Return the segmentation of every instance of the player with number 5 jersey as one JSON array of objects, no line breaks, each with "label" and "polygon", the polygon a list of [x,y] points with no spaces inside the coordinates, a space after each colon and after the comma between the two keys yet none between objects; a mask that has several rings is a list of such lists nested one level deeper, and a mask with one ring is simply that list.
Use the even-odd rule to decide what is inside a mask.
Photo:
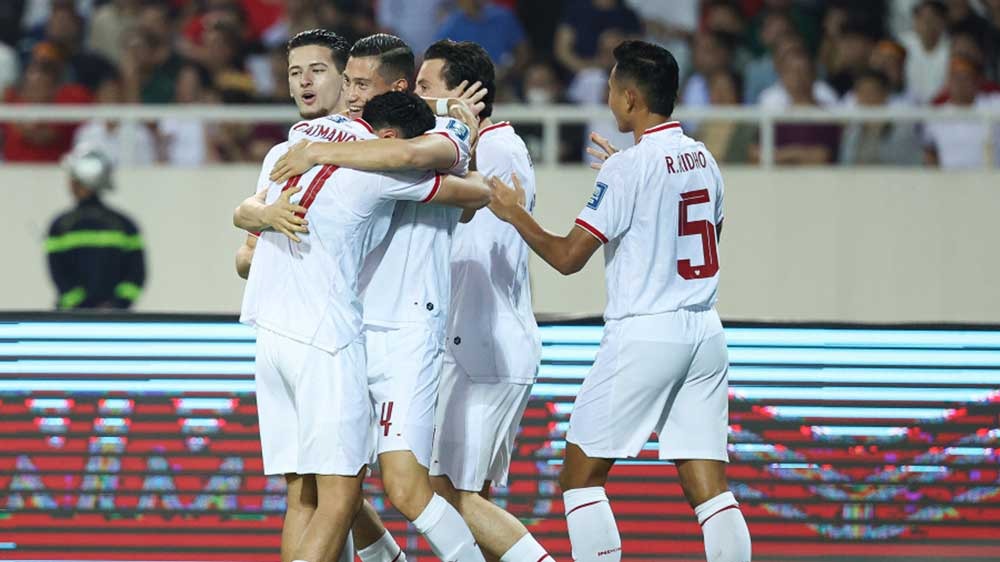
[{"label": "player with number 5 jersey", "polygon": [[609,80],[609,104],[621,132],[633,132],[635,146],[620,152],[595,134],[594,141],[604,150],[591,152],[604,160],[592,194],[566,237],[555,236],[541,228],[517,203],[523,196],[516,180],[513,188],[493,178],[491,211],[512,224],[537,254],[565,275],[579,271],[602,245],[605,253],[607,296],[604,333],[595,362],[576,398],[567,435],[566,459],[560,478],[574,560],[581,561],[619,561],[623,555],[620,536],[604,486],[616,459],[637,457],[653,432],[659,438],[659,458],[676,463],[682,489],[702,527],[708,562],[750,562],[750,538],[744,518],[726,480],[728,421],[728,354],[722,324],[715,310],[720,272],[718,244],[723,221],[724,184],[717,163],[703,144],[685,135],[679,123],[670,120],[678,90],[678,65],[668,50],[642,41],[625,41],[614,50],[616,62]]}]

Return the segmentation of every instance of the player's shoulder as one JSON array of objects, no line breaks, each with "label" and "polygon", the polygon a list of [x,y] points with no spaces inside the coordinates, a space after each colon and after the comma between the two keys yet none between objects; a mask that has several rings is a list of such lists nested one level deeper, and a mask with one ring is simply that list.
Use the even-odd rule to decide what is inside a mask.
[{"label": "player's shoulder", "polygon": [[443,133],[452,136],[463,143],[468,144],[471,138],[471,130],[466,124],[459,120],[452,117],[438,116],[435,122],[435,127],[427,132],[427,134],[436,133]]},{"label": "player's shoulder", "polygon": [[281,155],[288,151],[288,141],[283,141],[271,147],[265,156],[264,161],[266,163],[270,162],[274,162],[279,159]]},{"label": "player's shoulder", "polygon": [[527,151],[526,145],[523,140],[517,133],[513,126],[508,122],[500,122],[484,128],[480,131],[478,146],[481,152],[484,148],[488,151],[492,152],[516,154],[523,151]]},{"label": "player's shoulder", "polygon": [[346,142],[354,140],[364,140],[376,137],[370,125],[360,120],[355,120],[339,114],[334,114],[309,120],[298,121],[289,129],[288,140],[293,143],[304,139],[331,142]]}]

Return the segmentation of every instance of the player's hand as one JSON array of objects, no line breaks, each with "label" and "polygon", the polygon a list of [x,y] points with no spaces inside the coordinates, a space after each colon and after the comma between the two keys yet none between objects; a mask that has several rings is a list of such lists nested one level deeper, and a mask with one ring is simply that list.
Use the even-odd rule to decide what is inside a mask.
[{"label": "player's hand", "polygon": [[275,202],[265,207],[263,211],[262,221],[267,227],[284,235],[296,243],[301,242],[296,233],[308,233],[308,221],[298,216],[299,214],[303,215],[307,212],[306,208],[290,202],[290,197],[302,190],[297,186],[283,191]]},{"label": "player's hand", "polygon": [[466,104],[475,116],[479,115],[485,107],[484,99],[488,92],[483,86],[481,82],[477,81],[470,85],[466,79],[460,83],[458,88],[462,93],[456,98]]},{"label": "player's hand", "polygon": [[302,140],[291,147],[277,162],[271,172],[270,176],[270,180],[279,183],[284,182],[294,176],[302,174],[306,172],[316,164],[312,159],[311,152],[309,148],[313,143],[308,140]]},{"label": "player's hand", "polygon": [[591,132],[589,139],[599,148],[587,147],[586,152],[599,161],[591,163],[590,167],[596,170],[600,170],[606,160],[612,155],[620,151],[619,149],[610,143],[608,139],[595,132]]},{"label": "player's hand", "polygon": [[506,184],[496,176],[490,178],[491,196],[491,201],[488,208],[501,220],[508,222],[518,207],[524,208],[526,197],[524,189],[516,174],[512,174],[513,187]]}]

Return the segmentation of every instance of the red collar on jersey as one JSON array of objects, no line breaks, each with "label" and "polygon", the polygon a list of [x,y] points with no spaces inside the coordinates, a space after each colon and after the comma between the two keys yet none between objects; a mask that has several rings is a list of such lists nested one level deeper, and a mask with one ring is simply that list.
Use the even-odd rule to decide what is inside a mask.
[{"label": "red collar on jersey", "polygon": [[505,127],[510,127],[511,125],[509,122],[505,121],[503,122],[497,123],[480,130],[479,135],[481,136],[487,132],[490,131]]},{"label": "red collar on jersey", "polygon": [[644,131],[643,135],[664,131],[665,130],[677,128],[678,130],[681,126],[680,122],[675,121],[671,121],[652,128],[648,129]]}]

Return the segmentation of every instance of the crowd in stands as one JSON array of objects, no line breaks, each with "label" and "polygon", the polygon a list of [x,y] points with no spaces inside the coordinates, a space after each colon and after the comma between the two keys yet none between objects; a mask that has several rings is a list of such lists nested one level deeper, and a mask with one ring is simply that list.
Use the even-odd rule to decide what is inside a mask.
[{"label": "crowd in stands", "polygon": [[[480,42],[498,66],[498,103],[603,105],[614,46],[624,38],[639,37],[667,46],[678,60],[682,75],[680,106],[758,105],[763,108],[932,106],[993,107],[1000,105],[1000,0],[185,0],[3,0],[0,4],[0,84],[4,103],[289,104],[284,41],[299,31],[316,27],[331,28],[351,40],[379,31],[398,34],[419,54],[439,37]],[[131,126],[97,120],[79,124],[8,123],[0,126],[3,160],[11,162],[56,162],[77,142],[99,143],[128,158],[127,165],[166,164],[192,166],[216,162],[259,162],[269,147],[284,138],[287,129],[279,125],[248,125],[167,118]],[[779,124],[775,131],[775,158],[779,164],[932,165],[948,168],[976,167],[1000,159],[988,122],[936,118],[923,123]],[[759,131],[753,124],[719,120],[685,123],[686,132],[704,141],[724,163],[753,163],[760,159]],[[585,132],[596,130],[627,146],[632,138],[618,135],[611,120],[602,120],[561,131],[560,159],[581,161]],[[523,127],[533,146],[540,145],[540,127]],[[130,151],[117,150],[127,138]]]}]

